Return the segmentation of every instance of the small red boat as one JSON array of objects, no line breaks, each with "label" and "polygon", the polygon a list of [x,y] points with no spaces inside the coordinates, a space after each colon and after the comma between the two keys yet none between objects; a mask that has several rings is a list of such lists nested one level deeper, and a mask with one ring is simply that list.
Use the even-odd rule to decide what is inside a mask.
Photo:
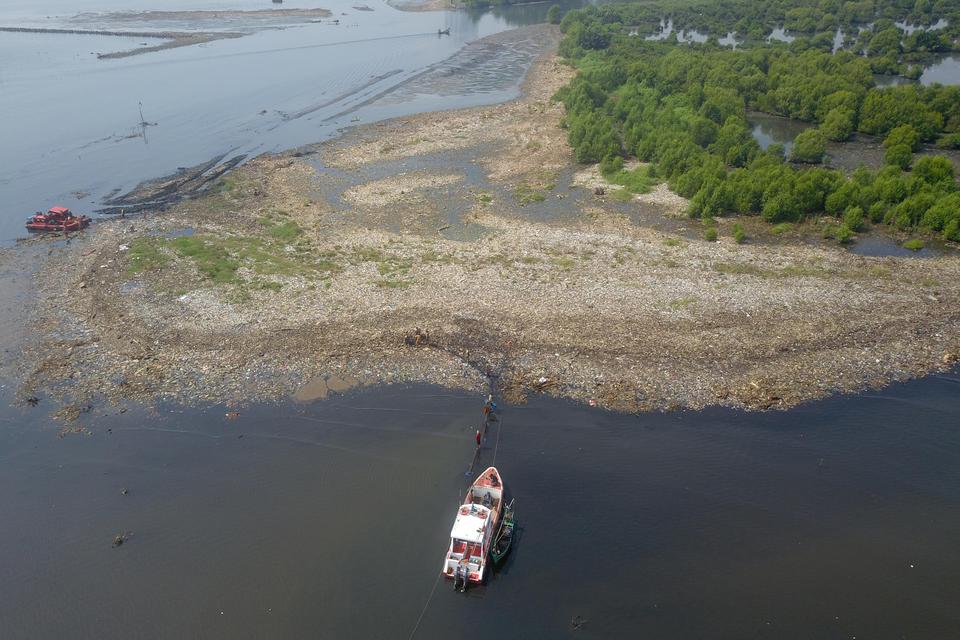
[{"label": "small red boat", "polygon": [[47,213],[38,212],[26,220],[26,228],[30,231],[44,232],[53,231],[68,232],[80,230],[89,226],[91,220],[88,216],[82,215],[78,216],[73,214],[69,209],[61,206],[56,206],[49,209]]}]

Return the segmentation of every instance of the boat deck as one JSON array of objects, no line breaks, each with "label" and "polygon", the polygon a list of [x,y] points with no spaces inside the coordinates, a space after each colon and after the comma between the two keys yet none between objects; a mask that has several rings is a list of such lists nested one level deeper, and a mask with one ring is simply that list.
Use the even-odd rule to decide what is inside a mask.
[{"label": "boat deck", "polygon": [[469,504],[473,504],[487,507],[496,512],[499,513],[501,501],[499,497],[495,497],[491,496],[492,500],[491,504],[484,504],[483,501],[484,500],[483,496],[471,495],[471,499]]}]

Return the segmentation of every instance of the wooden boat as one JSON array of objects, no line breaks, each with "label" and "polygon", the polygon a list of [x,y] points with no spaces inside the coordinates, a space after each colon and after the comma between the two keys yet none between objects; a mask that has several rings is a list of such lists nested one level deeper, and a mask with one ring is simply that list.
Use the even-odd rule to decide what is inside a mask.
[{"label": "wooden boat", "polygon": [[490,552],[499,523],[504,493],[504,484],[496,467],[488,467],[474,482],[468,490],[464,500],[457,513],[451,532],[451,541],[445,556],[442,571],[444,576],[453,580],[455,588],[464,591],[468,583],[482,583],[486,577]]},{"label": "wooden boat", "polygon": [[491,558],[495,564],[499,564],[506,556],[509,552],[512,545],[515,527],[515,518],[513,506],[513,501],[505,507],[501,523],[497,530],[491,550]]}]

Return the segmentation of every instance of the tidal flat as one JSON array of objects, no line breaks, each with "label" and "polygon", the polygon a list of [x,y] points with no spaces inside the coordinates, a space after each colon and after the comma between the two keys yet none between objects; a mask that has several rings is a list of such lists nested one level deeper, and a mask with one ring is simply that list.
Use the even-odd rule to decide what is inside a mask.
[{"label": "tidal flat", "polygon": [[[619,185],[583,182],[590,169],[575,165],[562,124],[563,111],[551,98],[574,71],[548,51],[532,66],[520,98],[500,105],[424,114],[353,128],[336,140],[256,159],[224,175],[204,195],[175,204],[162,215],[112,220],[50,254],[38,278],[37,338],[23,362],[24,396],[37,388],[54,389],[67,417],[94,399],[237,403],[284,398],[318,378],[355,379],[365,384],[423,382],[476,391],[493,385],[513,402],[538,392],[624,411],[707,407],[784,408],[834,393],[860,390],[950,367],[960,355],[960,260],[953,252],[927,259],[862,256],[836,246],[799,241],[735,243],[729,230],[734,221],[721,222],[718,242],[704,240],[698,223],[682,217],[682,203],[661,184],[646,193],[619,193]],[[516,46],[524,38],[557,37],[549,26],[497,35],[478,46]]]}]

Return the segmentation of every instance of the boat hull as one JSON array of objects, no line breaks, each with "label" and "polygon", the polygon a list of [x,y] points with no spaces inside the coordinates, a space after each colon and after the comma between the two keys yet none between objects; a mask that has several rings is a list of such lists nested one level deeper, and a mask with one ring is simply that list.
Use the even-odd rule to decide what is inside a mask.
[{"label": "boat hull", "polygon": [[488,467],[474,482],[468,490],[451,532],[451,544],[445,557],[442,572],[445,577],[454,580],[456,586],[459,581],[476,584],[483,583],[488,572],[488,562],[495,535],[498,530],[503,507],[504,485],[499,473],[495,467]]},{"label": "boat hull", "polygon": [[89,226],[91,219],[85,216],[73,217],[66,221],[40,221],[33,219],[28,219],[25,225],[27,230],[31,232],[67,232],[78,231]]},{"label": "boat hull", "polygon": [[508,506],[504,514],[502,523],[492,546],[490,554],[491,558],[495,564],[499,564],[509,553],[512,547],[516,526],[515,520],[512,508]]}]

